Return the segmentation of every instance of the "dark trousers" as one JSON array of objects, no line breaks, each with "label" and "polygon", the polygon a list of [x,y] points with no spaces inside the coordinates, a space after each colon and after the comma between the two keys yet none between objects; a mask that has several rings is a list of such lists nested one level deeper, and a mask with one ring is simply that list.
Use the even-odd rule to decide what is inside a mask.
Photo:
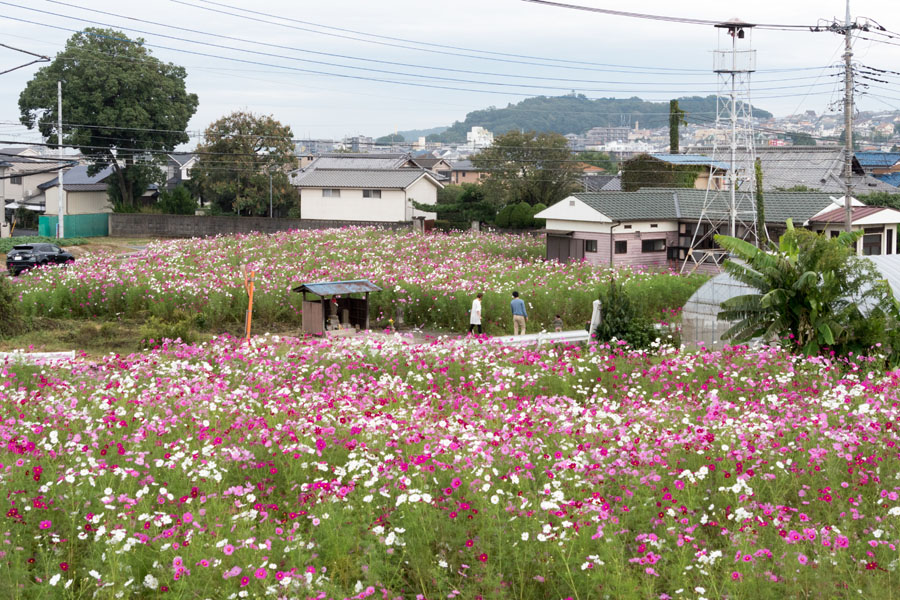
[{"label": "dark trousers", "polygon": [[470,333],[474,332],[475,328],[477,328],[477,332],[479,335],[483,333],[482,326],[481,324],[470,324],[469,327],[469,333]]}]

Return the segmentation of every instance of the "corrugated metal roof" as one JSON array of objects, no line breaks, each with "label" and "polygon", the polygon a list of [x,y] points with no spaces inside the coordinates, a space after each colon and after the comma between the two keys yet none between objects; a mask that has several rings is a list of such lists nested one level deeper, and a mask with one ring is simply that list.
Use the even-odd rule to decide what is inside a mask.
[{"label": "corrugated metal roof", "polygon": [[320,296],[328,296],[380,291],[383,289],[366,280],[349,280],[343,281],[304,283],[292,290],[299,293],[308,292]]},{"label": "corrugated metal roof", "polygon": [[720,161],[713,161],[707,156],[696,154],[673,154],[655,153],[650,155],[658,160],[671,164],[678,165],[689,165],[712,166],[719,169],[727,170],[731,167],[728,163]]},{"label": "corrugated metal roof", "polygon": [[864,168],[888,168],[900,161],[900,153],[893,152],[863,151],[861,152],[856,152],[855,156],[860,165]]},{"label": "corrugated metal roof", "polygon": [[[811,223],[840,223],[845,221],[845,208],[836,208],[810,220]],[[851,215],[852,221],[856,221],[870,215],[884,211],[886,207],[874,206],[860,206],[856,207],[852,207],[852,211]]]},{"label": "corrugated metal roof", "polygon": [[303,188],[353,188],[376,189],[405,189],[424,176],[436,181],[430,173],[421,169],[369,170],[327,169],[317,169],[305,175],[294,185]]}]

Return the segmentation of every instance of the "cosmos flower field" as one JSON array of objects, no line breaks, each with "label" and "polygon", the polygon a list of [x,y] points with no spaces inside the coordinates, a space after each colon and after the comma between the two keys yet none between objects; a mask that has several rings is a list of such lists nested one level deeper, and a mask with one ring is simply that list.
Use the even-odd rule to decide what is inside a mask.
[{"label": "cosmos flower field", "polygon": [[898,373],[872,373],[866,365],[787,356],[779,350],[737,348],[689,353],[664,348],[638,354],[623,347],[512,349],[484,339],[442,338],[416,346],[409,337],[374,335],[337,340],[255,337],[250,344],[225,336],[199,346],[171,344],[137,355],[24,367],[6,364],[2,371],[2,422],[0,596],[14,598],[578,598],[887,598],[896,589],[900,514]]},{"label": "cosmos flower field", "polygon": [[387,232],[369,228],[345,228],[340,230],[287,232],[270,235],[257,234],[152,242],[143,250],[126,257],[112,253],[95,252],[79,258],[71,267],[40,269],[16,279],[23,309],[29,316],[102,319],[193,316],[201,329],[220,331],[229,324],[242,324],[247,306],[243,268],[255,272],[254,322],[263,327],[275,324],[300,326],[301,296],[290,290],[304,282],[368,279],[385,289],[370,296],[372,323],[383,328],[401,309],[406,325],[460,331],[467,330],[469,309],[476,292],[484,292],[484,323],[487,333],[510,331],[509,303],[511,290],[518,290],[529,305],[530,328],[548,327],[558,313],[569,327],[582,328],[590,319],[591,303],[612,274],[628,285],[642,285],[641,310],[651,318],[660,318],[665,311],[680,308],[706,277],[686,277],[628,269],[612,270],[580,263],[562,264],[542,260],[545,241],[531,236],[452,234],[417,235],[410,232]]}]

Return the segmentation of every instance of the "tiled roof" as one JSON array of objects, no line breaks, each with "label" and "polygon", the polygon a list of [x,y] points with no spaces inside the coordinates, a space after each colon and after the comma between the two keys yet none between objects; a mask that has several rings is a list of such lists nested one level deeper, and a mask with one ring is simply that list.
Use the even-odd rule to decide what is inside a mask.
[{"label": "tiled roof", "polygon": [[[897,187],[900,187],[900,173],[890,173],[888,174],[878,175],[874,175],[875,178],[885,183],[885,184]],[[900,192],[900,190],[896,191]]]},{"label": "tiled roof", "polygon": [[[113,168],[109,165],[93,176],[88,175],[89,166],[85,165],[76,165],[63,173],[64,189],[75,191],[101,191],[106,189],[107,185],[103,180],[108,177],[113,173]],[[44,190],[58,185],[58,177],[45,183],[39,185],[38,188]]]},{"label": "tiled roof", "polygon": [[[706,196],[706,190],[661,188],[646,188],[635,192],[619,192],[577,193],[573,195],[595,210],[611,219],[619,221],[669,220],[685,219],[690,220],[699,220]],[[830,194],[815,192],[768,192],[764,195],[766,216],[766,221],[772,223],[784,223],[789,217],[796,225],[801,225],[818,213],[832,205]],[[720,192],[723,207],[727,201],[727,192]]]},{"label": "tiled roof", "polygon": [[197,155],[193,153],[170,153],[168,156],[177,163],[181,166],[183,166],[192,159],[196,157]]},{"label": "tiled roof", "polygon": [[860,165],[864,168],[888,168],[900,161],[900,153],[896,152],[887,152],[866,151],[862,152],[856,152],[855,156]]},{"label": "tiled roof", "polygon": [[725,170],[729,169],[729,163],[718,161],[712,161],[710,157],[697,154],[671,154],[656,153],[649,155],[656,159],[674,165],[690,165],[713,166],[719,169]]},{"label": "tiled roof", "polygon": [[[810,220],[811,223],[840,223],[845,221],[845,208],[836,208]],[[851,215],[853,222],[863,218],[883,211],[886,207],[874,206],[860,206],[858,207],[853,207]]]},{"label": "tiled roof", "polygon": [[420,166],[427,169],[432,169],[436,165],[445,160],[441,158],[436,158],[428,156],[424,156],[422,157],[416,157],[412,159]]},{"label": "tiled roof", "polygon": [[603,191],[605,186],[609,184],[613,180],[618,177],[615,175],[591,175],[587,176],[583,176],[581,180],[584,186],[586,192],[598,192]]},{"label": "tiled roof", "polygon": [[435,180],[431,174],[421,169],[396,169],[392,170],[372,169],[368,170],[332,169],[320,169],[305,174],[295,185],[302,188],[348,188],[381,189],[405,189],[423,176]]},{"label": "tiled roof", "polygon": [[452,161],[451,164],[453,171],[479,171],[474,165],[471,160],[459,160],[457,161]]}]

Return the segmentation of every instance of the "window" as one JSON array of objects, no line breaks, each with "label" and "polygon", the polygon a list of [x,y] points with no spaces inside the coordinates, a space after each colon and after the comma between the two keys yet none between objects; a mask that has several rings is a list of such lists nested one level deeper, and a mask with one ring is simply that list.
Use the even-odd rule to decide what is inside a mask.
[{"label": "window", "polygon": [[882,237],[880,233],[878,234],[868,234],[863,236],[863,255],[867,256],[874,255],[881,255],[881,249]]},{"label": "window", "polygon": [[619,241],[615,241],[614,246],[614,254],[627,254],[627,241],[623,240]]},{"label": "window", "polygon": [[340,189],[323,189],[322,192],[322,196],[325,197],[340,197]]},{"label": "window", "polygon": [[894,233],[893,229],[886,229],[886,254],[893,254],[894,250],[893,233]]},{"label": "window", "polygon": [[642,253],[663,252],[666,250],[666,240],[663,238],[659,239],[654,239],[642,240]]},{"label": "window", "polygon": [[833,238],[838,238],[841,232],[838,230],[832,230],[830,233],[830,237]]},{"label": "window", "polygon": [[658,224],[654,223],[652,224],[650,224],[650,228],[658,228]]},{"label": "window", "polygon": [[10,184],[19,185],[23,184],[22,183],[22,176],[11,176],[9,182],[10,180]]},{"label": "window", "polygon": [[632,225],[628,224],[629,225],[624,225],[623,229],[624,228],[626,230],[630,230],[632,229]]},{"label": "window", "polygon": [[381,190],[369,189],[363,189],[363,198],[381,198]]},{"label": "window", "polygon": [[589,252],[596,253],[597,251],[597,244],[598,246],[597,240],[585,240],[585,252]]}]

